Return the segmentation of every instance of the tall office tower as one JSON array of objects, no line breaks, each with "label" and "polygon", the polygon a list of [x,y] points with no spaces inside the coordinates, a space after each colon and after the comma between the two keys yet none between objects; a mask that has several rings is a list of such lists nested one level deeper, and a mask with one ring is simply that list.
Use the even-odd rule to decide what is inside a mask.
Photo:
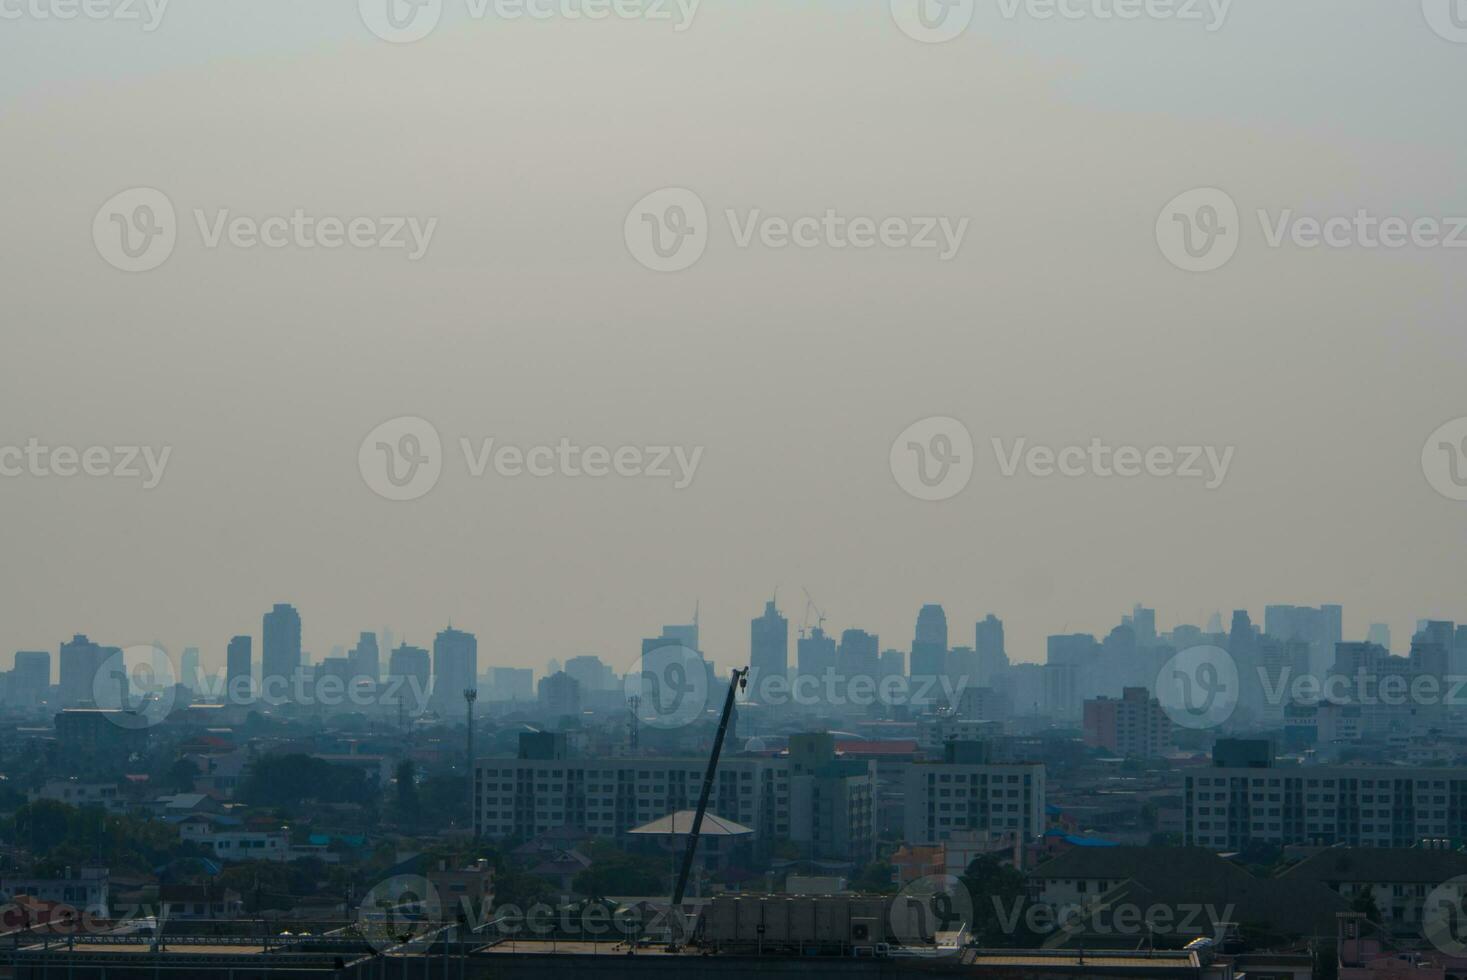
[{"label": "tall office tower", "polygon": [[1342,641],[1342,607],[1338,605],[1323,605],[1317,608],[1282,605],[1272,605],[1265,608],[1264,632],[1269,636],[1284,640],[1303,639],[1311,645],[1309,673],[1320,678],[1326,677],[1334,661],[1335,645]]},{"label": "tall office tower", "polygon": [[429,652],[425,649],[410,646],[404,643],[390,653],[388,671],[388,687],[383,702],[408,715],[417,715],[427,707],[430,690],[431,664]]},{"label": "tall office tower", "polygon": [[759,678],[770,676],[786,677],[788,673],[788,620],[777,610],[775,601],[767,601],[763,615],[751,620],[750,666],[757,684]]},{"label": "tall office tower", "polygon": [[884,682],[889,678],[900,678],[906,676],[905,663],[905,655],[902,651],[895,649],[889,649],[882,652],[880,659],[880,680]]},{"label": "tall office tower", "polygon": [[380,679],[380,656],[377,636],[373,632],[364,631],[359,634],[359,640],[349,653],[352,666],[353,678],[365,678],[374,683]]},{"label": "tall office tower", "polygon": [[1131,626],[1135,632],[1138,646],[1143,647],[1153,646],[1157,641],[1157,634],[1155,624],[1155,610],[1147,608],[1138,603],[1133,606],[1132,614],[1128,617],[1123,617],[1123,622]]},{"label": "tall office tower", "polygon": [[613,669],[607,665],[597,655],[580,655],[566,659],[563,671],[578,682],[583,693],[590,693],[617,690],[621,685]]},{"label": "tall office tower", "polygon": [[463,696],[465,690],[475,688],[477,681],[477,639],[473,634],[453,629],[451,626],[436,635],[433,650],[433,682],[432,705],[441,716],[467,715],[467,708]]},{"label": "tall office tower", "polygon": [[76,634],[71,641],[61,644],[59,654],[59,670],[60,704],[62,708],[94,703],[94,686],[106,657],[103,648],[88,639],[85,635]]},{"label": "tall office tower", "polygon": [[1368,628],[1366,641],[1377,645],[1389,650],[1391,638],[1390,629],[1387,624],[1379,623],[1372,623]]},{"label": "tall office tower", "polygon": [[661,635],[654,638],[644,638],[642,645],[643,654],[657,648],[672,645],[680,645],[701,654],[701,649],[699,645],[699,627],[696,621],[692,624],[678,625],[666,625],[662,627]]},{"label": "tall office tower", "polygon": [[835,670],[837,645],[835,639],[818,626],[797,639],[797,674],[824,678],[827,671]]},{"label": "tall office tower", "polygon": [[942,676],[946,673],[948,650],[948,634],[946,617],[941,605],[929,604],[921,608],[917,620],[910,664],[912,677]]},{"label": "tall office tower", "polygon": [[11,705],[23,708],[37,708],[49,694],[51,668],[51,655],[45,651],[20,651],[15,654],[8,699]]},{"label": "tall office tower", "polygon": [[1263,713],[1264,692],[1258,673],[1260,662],[1260,634],[1252,623],[1250,615],[1246,610],[1234,610],[1227,639],[1227,651],[1236,666],[1239,688],[1236,693],[1238,709],[1243,715],[1243,720],[1256,723]]},{"label": "tall office tower", "polygon": [[289,697],[285,692],[292,691],[296,674],[302,666],[301,637],[301,617],[293,606],[286,604],[277,604],[263,619],[262,654],[262,680],[273,687],[281,685],[283,681],[272,678],[282,678],[286,686],[279,688],[279,693],[272,691],[276,696]]},{"label": "tall office tower", "polygon": [[558,722],[561,718],[578,716],[581,711],[581,687],[574,678],[562,671],[550,675],[541,679],[537,687],[539,709],[542,715],[553,723]]},{"label": "tall office tower", "polygon": [[975,638],[974,649],[976,653],[978,669],[975,684],[982,687],[992,686],[994,679],[1009,667],[1009,660],[1006,652],[1004,628],[1002,621],[992,614],[988,614],[985,619],[975,624]]},{"label": "tall office tower", "polygon": [[873,684],[880,681],[880,652],[878,636],[860,629],[848,629],[843,632],[837,653],[837,673],[847,679],[857,677],[870,678]]},{"label": "tall office tower", "polygon": [[181,654],[180,661],[178,683],[196,695],[202,687],[202,679],[199,650],[195,647],[186,647]]},{"label": "tall office tower", "polygon": [[225,697],[226,703],[239,703],[253,701],[253,691],[252,638],[247,635],[235,635],[228,643],[226,658],[226,682]]}]

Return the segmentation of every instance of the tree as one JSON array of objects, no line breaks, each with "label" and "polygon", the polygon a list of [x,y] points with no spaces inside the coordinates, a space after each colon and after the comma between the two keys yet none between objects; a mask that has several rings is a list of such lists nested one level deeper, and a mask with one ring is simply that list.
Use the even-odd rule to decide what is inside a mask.
[{"label": "tree", "polygon": [[200,774],[199,768],[192,760],[181,757],[173,762],[163,776],[163,781],[166,786],[178,793],[188,793],[193,792],[196,781]]},{"label": "tree", "polygon": [[400,820],[410,825],[416,825],[420,819],[421,811],[416,782],[415,767],[411,760],[405,759],[398,763],[395,773],[397,807]]},{"label": "tree", "polygon": [[873,861],[865,866],[860,873],[851,883],[851,888],[856,891],[874,893],[883,893],[895,891],[895,867],[886,861]]},{"label": "tree", "polygon": [[1025,947],[1038,946],[1039,938],[1028,929],[1025,913],[1029,904],[1023,874],[991,857],[979,857],[972,862],[961,879],[973,904],[972,934],[981,945]]},{"label": "tree", "polygon": [[575,892],[595,898],[603,898],[609,896],[643,896],[663,893],[665,882],[661,873],[653,870],[645,859],[624,853],[617,853],[594,859],[592,865],[576,875],[572,884]]}]

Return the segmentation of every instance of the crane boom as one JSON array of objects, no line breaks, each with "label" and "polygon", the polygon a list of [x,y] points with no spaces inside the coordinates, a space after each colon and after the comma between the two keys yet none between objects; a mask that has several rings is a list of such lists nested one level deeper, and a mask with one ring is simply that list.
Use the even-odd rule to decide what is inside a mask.
[{"label": "crane boom", "polygon": [[683,900],[703,822],[737,691],[747,684],[748,667],[734,670],[702,786],[698,803],[672,900],[674,917]]}]

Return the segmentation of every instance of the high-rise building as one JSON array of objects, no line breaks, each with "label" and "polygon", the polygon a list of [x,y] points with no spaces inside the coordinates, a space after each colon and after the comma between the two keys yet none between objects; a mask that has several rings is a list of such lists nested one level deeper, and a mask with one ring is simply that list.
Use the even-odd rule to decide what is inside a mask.
[{"label": "high-rise building", "polygon": [[365,678],[374,684],[380,679],[380,655],[377,635],[369,631],[360,632],[358,643],[351,650],[349,656],[352,663],[352,672],[354,679]]},{"label": "high-rise building", "polygon": [[282,684],[282,678],[285,686],[270,692],[275,696],[282,696],[292,690],[297,672],[302,666],[301,638],[302,634],[301,618],[297,610],[289,604],[277,604],[263,617],[262,644],[262,678],[265,684],[275,687]]},{"label": "high-rise building", "polygon": [[435,636],[433,656],[433,687],[432,702],[439,715],[461,715],[467,712],[463,691],[477,687],[477,639],[473,634],[453,629],[451,626]]},{"label": "high-rise building", "polygon": [[541,679],[538,685],[538,697],[541,713],[554,722],[563,717],[575,717],[581,713],[581,689],[576,680],[562,671],[550,675]]},{"label": "high-rise building", "polygon": [[843,632],[837,654],[837,673],[847,679],[858,677],[871,678],[873,684],[880,681],[880,659],[879,636],[859,629],[848,629]]},{"label": "high-rise building", "polygon": [[835,638],[826,634],[822,627],[816,626],[797,640],[797,672],[801,675],[824,678],[827,671],[835,671],[837,646]]},{"label": "high-rise building", "polygon": [[1172,721],[1157,699],[1152,697],[1145,687],[1127,687],[1119,699],[1103,697],[1084,701],[1083,731],[1085,743],[1129,758],[1150,759],[1160,757],[1174,747]]},{"label": "high-rise building", "polygon": [[759,678],[770,676],[786,677],[788,673],[788,620],[777,610],[775,602],[771,600],[766,603],[764,614],[751,621],[750,667],[757,683]]},{"label": "high-rise building", "polygon": [[577,681],[583,693],[602,692],[616,689],[620,686],[614,671],[596,655],[581,655],[568,658],[564,666],[564,672]]},{"label": "high-rise building", "polygon": [[489,672],[489,700],[500,702],[528,702],[534,700],[535,694],[533,679],[533,670],[526,668],[492,667]]},{"label": "high-rise building", "polygon": [[948,631],[945,613],[941,605],[929,604],[921,608],[917,620],[910,664],[912,677],[937,677],[946,675],[948,651]]},{"label": "high-rise building", "polygon": [[51,655],[45,651],[20,651],[15,654],[10,680],[8,700],[11,705],[24,708],[37,707],[49,694],[51,668]]},{"label": "high-rise building", "polygon": [[1333,662],[1335,645],[1342,641],[1342,607],[1338,605],[1324,605],[1318,608],[1283,605],[1270,605],[1265,608],[1264,633],[1281,640],[1300,639],[1310,644],[1309,673],[1318,678],[1326,677]]},{"label": "high-rise building", "polygon": [[196,695],[201,690],[203,681],[201,670],[200,653],[197,647],[186,647],[182,652],[179,664],[179,674],[178,683]]},{"label": "high-rise building", "polygon": [[973,682],[977,686],[992,686],[995,677],[1003,673],[1009,666],[1009,659],[1006,652],[1004,626],[1001,620],[992,614],[988,614],[985,619],[975,624],[975,639],[974,648],[977,659],[977,676]]},{"label": "high-rise building", "polygon": [[426,709],[431,685],[431,664],[429,652],[425,649],[411,646],[404,643],[390,653],[388,672],[388,687],[382,701],[409,715],[416,715]]},{"label": "high-rise building", "polygon": [[231,638],[227,647],[226,662],[226,704],[244,700],[253,700],[252,638],[247,635],[238,635]]},{"label": "high-rise building", "polygon": [[104,649],[80,633],[71,640],[60,645],[59,668],[60,705],[64,708],[94,703],[94,687],[106,657]]}]

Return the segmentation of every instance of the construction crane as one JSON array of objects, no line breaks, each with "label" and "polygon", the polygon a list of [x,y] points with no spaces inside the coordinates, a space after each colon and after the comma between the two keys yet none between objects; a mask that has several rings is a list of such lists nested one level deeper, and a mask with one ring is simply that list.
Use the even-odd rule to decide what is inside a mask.
[{"label": "construction crane", "polygon": [[[747,687],[747,676],[750,670],[746,667],[732,671],[731,680],[702,785],[699,799],[672,899],[670,920],[677,922],[682,921],[679,912],[693,864],[695,852],[714,781],[723,743],[727,732],[737,692]],[[678,937],[674,937],[672,944],[673,949],[678,945]],[[673,818],[675,831],[675,814]]]},{"label": "construction crane", "polygon": [[817,629],[823,630],[823,625],[827,617],[814,601],[807,588],[802,588],[807,600],[800,635],[803,639],[807,634],[811,610],[815,612],[817,619]]}]

